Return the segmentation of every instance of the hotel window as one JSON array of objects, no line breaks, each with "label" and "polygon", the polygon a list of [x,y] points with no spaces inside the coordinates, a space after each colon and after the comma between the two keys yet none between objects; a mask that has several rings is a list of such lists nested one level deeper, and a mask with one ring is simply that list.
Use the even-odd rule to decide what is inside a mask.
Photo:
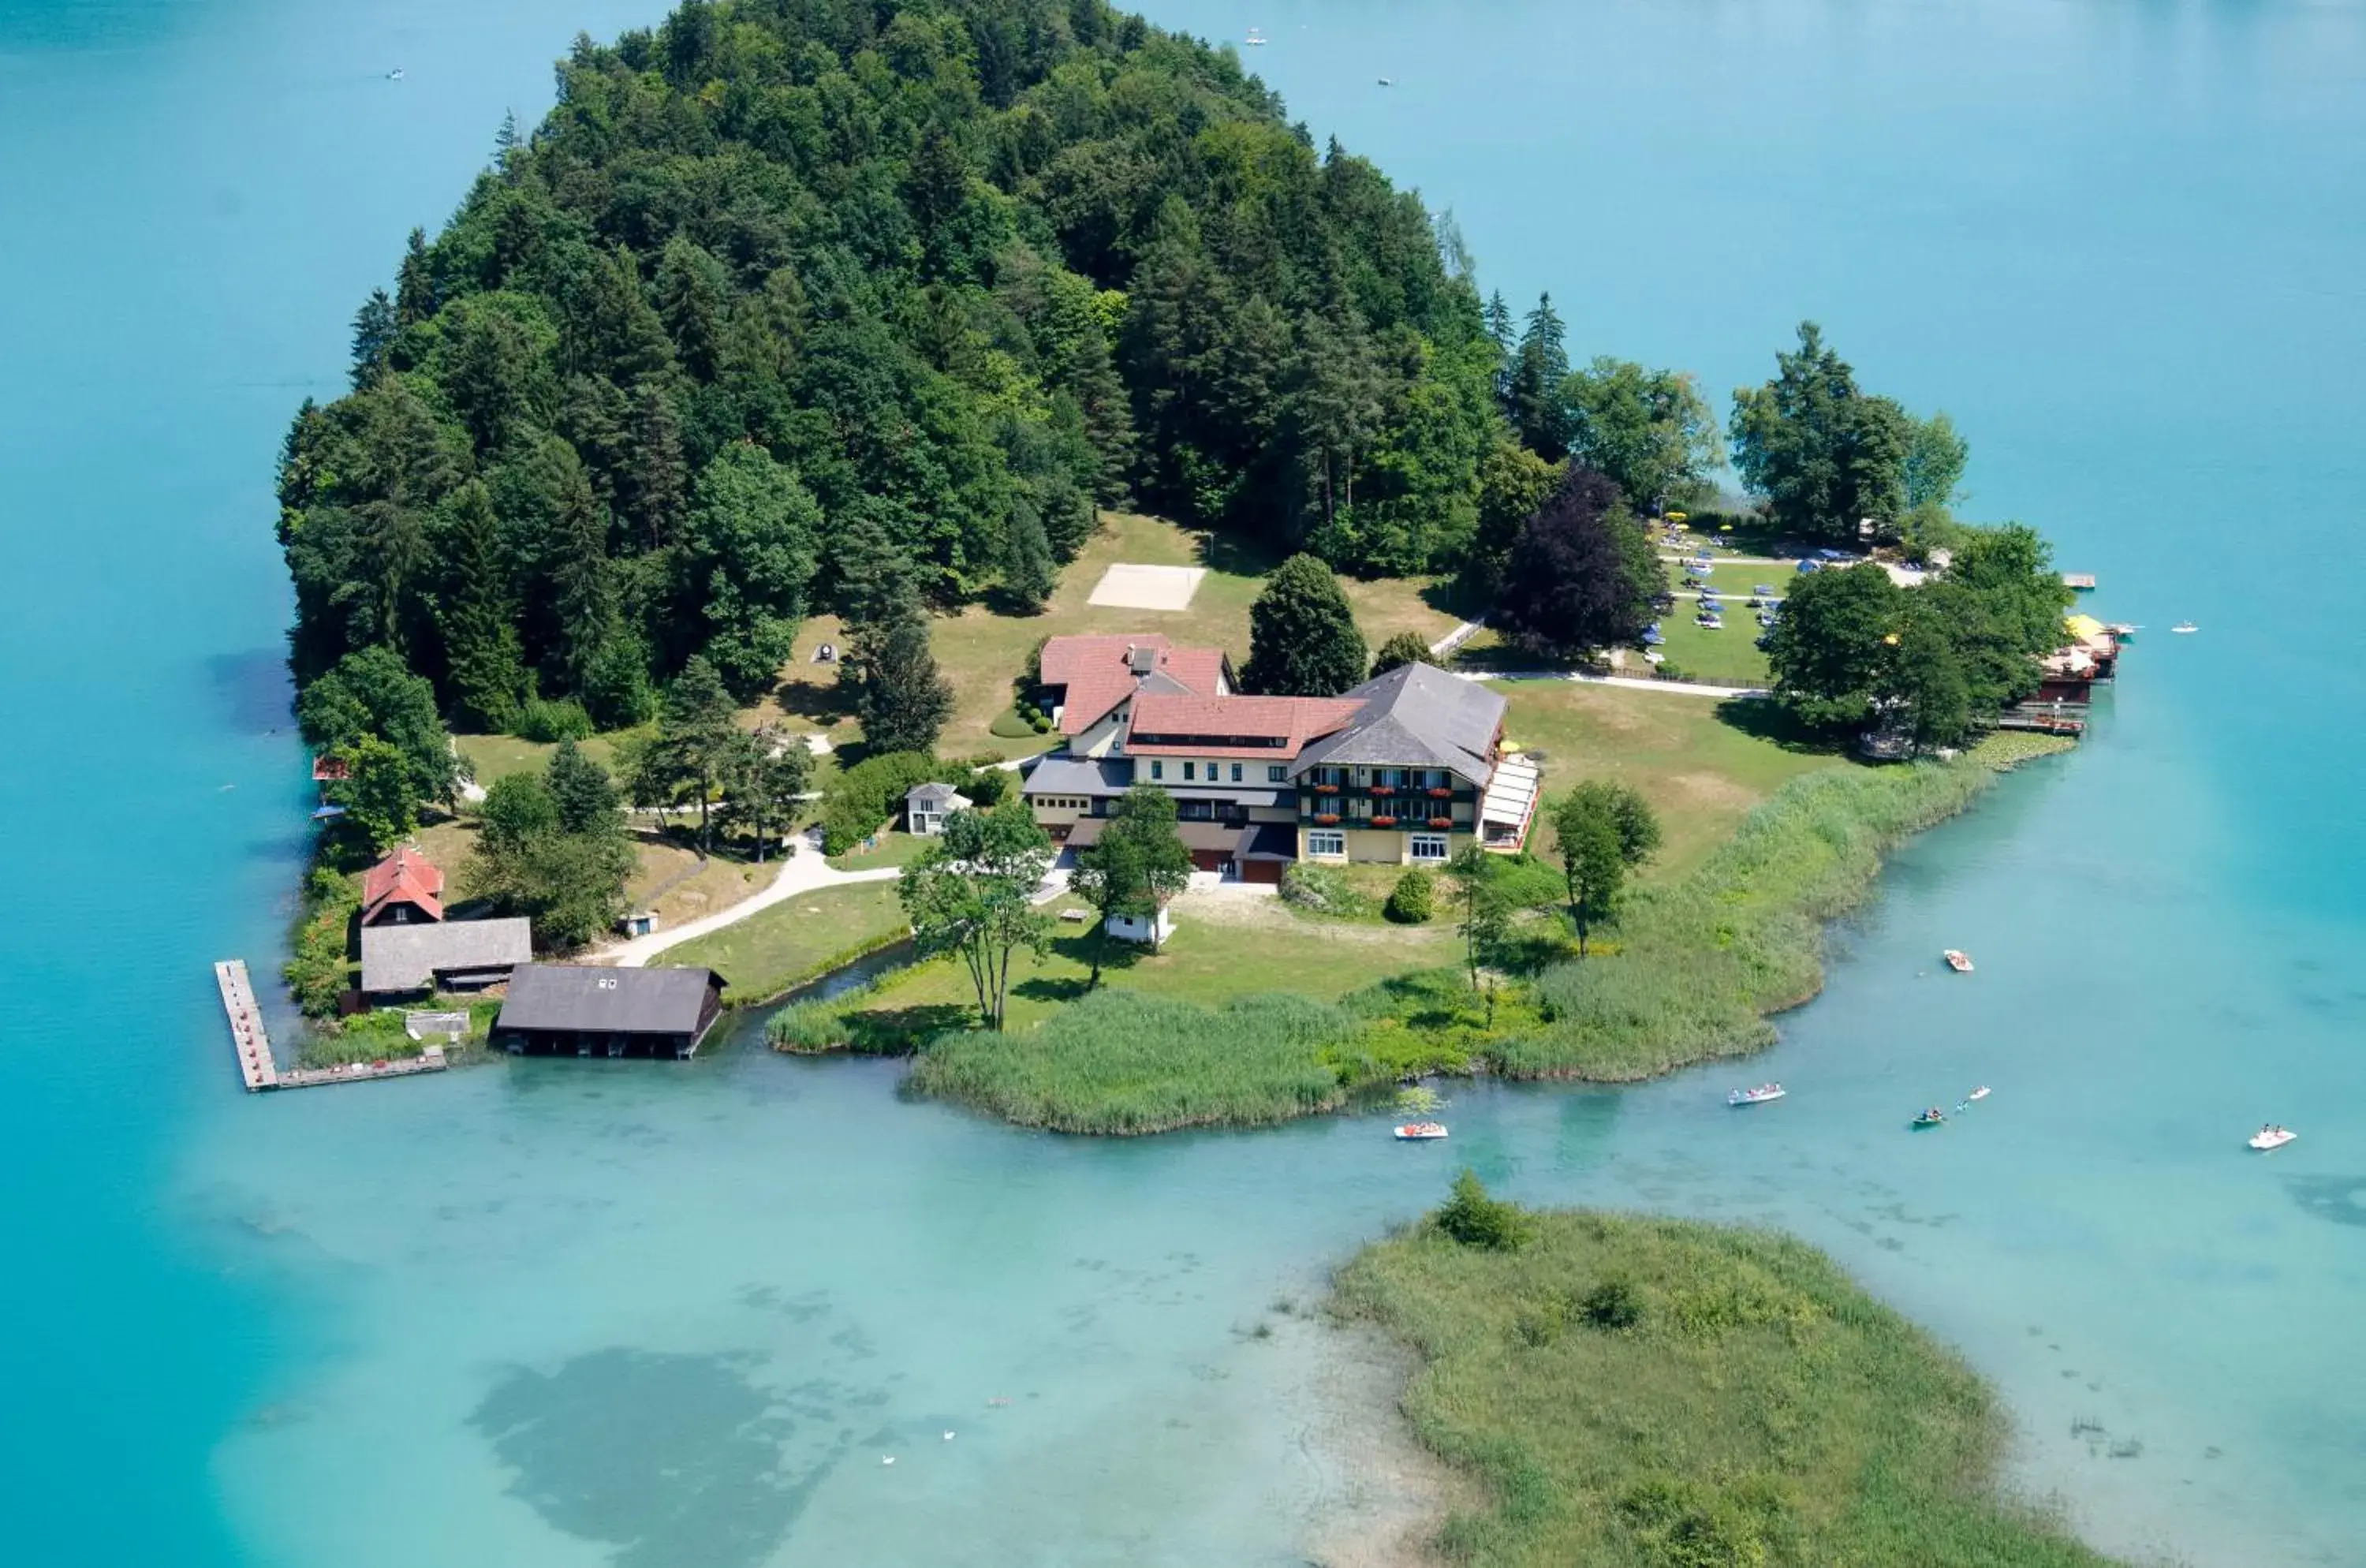
[{"label": "hotel window", "polygon": [[1288,771],[1286,765],[1269,764],[1268,768],[1268,782],[1278,784],[1287,782]]},{"label": "hotel window", "polygon": [[1219,782],[1222,776],[1222,764],[1212,760],[1206,763],[1206,777],[1209,783]]},{"label": "hotel window", "polygon": [[1158,780],[1163,778],[1163,762],[1157,760],[1152,760],[1150,767],[1150,775],[1153,780]]},{"label": "hotel window", "polygon": [[1337,831],[1311,830],[1306,833],[1307,852],[1312,857],[1344,857],[1346,852],[1344,834]]},{"label": "hotel window", "polygon": [[1193,782],[1195,764],[1189,760],[1182,762],[1182,777],[1185,782]]},{"label": "hotel window", "polygon": [[1410,836],[1411,859],[1415,862],[1445,862],[1448,858],[1448,838],[1445,834],[1416,833]]},{"label": "hotel window", "polygon": [[1230,764],[1230,782],[1238,783],[1243,781],[1243,769],[1241,763],[1236,762]]}]

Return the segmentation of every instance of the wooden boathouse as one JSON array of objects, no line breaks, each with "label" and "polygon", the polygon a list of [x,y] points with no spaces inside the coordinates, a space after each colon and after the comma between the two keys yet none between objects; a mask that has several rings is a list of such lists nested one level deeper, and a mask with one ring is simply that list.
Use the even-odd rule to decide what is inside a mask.
[{"label": "wooden boathouse", "polygon": [[514,1054],[671,1057],[683,1060],[693,1055],[720,1014],[723,979],[709,969],[679,967],[626,968],[560,964],[528,964],[516,967],[492,1034],[493,1044]]}]

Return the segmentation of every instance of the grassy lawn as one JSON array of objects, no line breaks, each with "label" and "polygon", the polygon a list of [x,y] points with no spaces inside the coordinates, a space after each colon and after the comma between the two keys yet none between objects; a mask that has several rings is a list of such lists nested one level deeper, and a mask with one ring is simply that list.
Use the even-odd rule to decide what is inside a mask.
[{"label": "grassy lawn", "polygon": [[[1211,1004],[1262,992],[1286,992],[1328,1001],[1401,972],[1452,962],[1459,949],[1449,923],[1421,927],[1348,927],[1301,920],[1275,900],[1248,894],[1188,895],[1174,907],[1175,933],[1156,956],[1132,943],[1109,942],[1104,962],[1104,985]],[[941,959],[900,972],[849,1010],[882,1021],[898,1018],[900,1028],[923,1034],[963,1024],[975,1016],[975,997],[964,967]],[[1024,954],[1017,958],[1006,1026],[1013,1032],[1030,1029],[1086,993],[1098,938],[1087,923],[1063,921],[1051,951],[1040,964]],[[1059,901],[1052,908],[1082,908],[1074,901]]]},{"label": "grassy lawn", "polygon": [[[477,784],[489,785],[496,779],[514,773],[545,771],[557,745],[532,741],[507,735],[460,735],[455,738],[460,752],[470,762]],[[622,731],[592,737],[578,744],[585,755],[614,772],[615,742],[637,732]]]},{"label": "grassy lawn", "polygon": [[893,881],[819,889],[761,910],[725,929],[663,952],[662,964],[708,966],[724,976],[735,1004],[771,998],[861,953],[870,951],[905,933],[907,926]]},{"label": "grassy lawn", "polygon": [[644,833],[637,839],[637,866],[626,887],[627,903],[634,911],[655,909],[661,931],[711,914],[735,904],[769,884],[780,868],[777,857],[761,865],[716,856],[701,863],[693,851]]},{"label": "grassy lawn", "polygon": [[828,857],[828,863],[835,870],[855,872],[903,866],[918,857],[931,840],[903,831],[891,829],[880,835],[879,846],[873,850],[857,849],[844,854]]},{"label": "grassy lawn", "polygon": [[1666,640],[1658,650],[1691,679],[1711,684],[1763,685],[1768,678],[1767,660],[1754,643],[1761,631],[1748,600],[1756,582],[1767,582],[1780,596],[1791,573],[1775,568],[1719,566],[1711,572],[1712,585],[1728,599],[1722,630],[1707,630],[1696,624],[1696,603],[1677,565],[1670,564],[1666,571],[1678,603],[1661,617],[1660,625]]},{"label": "grassy lawn", "polygon": [[1927,1568],[2065,1568],[2105,1562],[2049,1520],[2006,1502],[1998,1489],[2009,1428],[1990,1392],[1959,1359],[1865,1293],[1820,1252],[1787,1237],[1699,1224],[1582,1212],[1526,1215],[1529,1239],[1513,1251],[1484,1250],[1454,1241],[1432,1222],[1366,1249],[1338,1277],[1334,1307],[1388,1330],[1419,1359],[1403,1405],[1421,1443],[1483,1484],[1489,1506],[1449,1519],[1437,1544],[1447,1560],[1511,1568],[1563,1565],[1912,1563]]},{"label": "grassy lawn", "polygon": [[[1789,779],[1840,761],[1831,753],[1790,747],[1730,723],[1727,705],[1702,697],[1563,682],[1494,682],[1507,699],[1506,736],[1540,761],[1546,791],[1555,794],[1585,778],[1603,777],[1631,784],[1644,794],[1660,814],[1666,843],[1647,874],[1653,880],[1682,875],[1699,864],[1717,845],[1730,836],[1745,814]],[[1734,716],[1760,717],[1756,710],[1735,707]],[[1530,846],[1542,852],[1547,839],[1538,834]]]}]

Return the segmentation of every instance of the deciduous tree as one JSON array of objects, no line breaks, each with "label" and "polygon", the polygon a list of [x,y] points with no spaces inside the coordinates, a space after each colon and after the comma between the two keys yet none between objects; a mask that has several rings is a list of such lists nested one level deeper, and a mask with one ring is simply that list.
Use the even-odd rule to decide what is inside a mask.
[{"label": "deciduous tree", "polygon": [[1555,494],[1523,528],[1513,547],[1490,621],[1506,635],[1548,656],[1563,657],[1633,641],[1650,622],[1652,601],[1662,581],[1662,570],[1640,527],[1624,506],[1616,485],[1595,470],[1572,467]]},{"label": "deciduous tree", "polygon": [[1022,800],[1015,796],[991,811],[962,810],[948,815],[941,833],[899,874],[898,897],[913,927],[916,947],[924,954],[953,953],[960,958],[970,979],[983,1025],[998,1032],[1004,1025],[1013,957],[1022,947],[1040,955],[1050,944],[1052,917],[1034,908],[1032,896],[1052,862],[1052,845]]},{"label": "deciduous tree", "polygon": [[1394,634],[1383,643],[1374,658],[1370,672],[1374,677],[1407,664],[1434,661],[1428,646],[1417,633],[1404,631]]}]

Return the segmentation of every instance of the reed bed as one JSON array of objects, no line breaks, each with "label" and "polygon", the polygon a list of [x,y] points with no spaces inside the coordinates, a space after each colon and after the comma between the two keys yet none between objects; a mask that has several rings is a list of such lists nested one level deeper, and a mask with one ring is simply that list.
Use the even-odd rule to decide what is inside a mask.
[{"label": "reed bed", "polygon": [[1551,964],[1532,983],[1541,1027],[1505,1032],[1486,1055],[1509,1076],[1624,1081],[1654,1076],[1691,1063],[1760,1049],[1774,1037],[1765,1016],[1808,1000],[1822,986],[1823,926],[1859,903],[1879,872],[1882,853],[1902,840],[1959,813],[2004,770],[2061,746],[2042,737],[2000,736],[1957,759],[1877,769],[1833,768],[1794,778],[1746,818],[1733,838],[1679,882],[1638,891],[1618,925],[1617,955]]},{"label": "reed bed", "polygon": [[1482,1483],[1486,1506],[1446,1520],[1436,1544],[1448,1561],[1493,1568],[1799,1568],[1835,1563],[1912,1563],[1918,1568],[2083,1568],[2106,1562],[2051,1518],[1999,1493],[2007,1425],[1990,1392],[1959,1359],[1867,1295],[1815,1248],[1773,1234],[1675,1221],[1567,1212],[1525,1214],[1516,1248],[1496,1251],[1457,1243],[1432,1219],[1363,1251],[1337,1277],[1333,1310],[1378,1324],[1413,1348],[1421,1362],[1402,1403],[1420,1442]]},{"label": "reed bed", "polygon": [[1198,1126],[1260,1126],[1332,1109],[1346,1099],[1342,1074],[1323,1060],[1326,1050],[1355,1036],[1360,1026],[1341,1009],[1292,995],[1250,995],[1214,1008],[1133,990],[1106,989],[1091,993],[1023,1033],[948,1031],[930,1041],[910,1077],[913,1089],[979,1107],[1020,1124],[1079,1134],[1129,1135]]}]

